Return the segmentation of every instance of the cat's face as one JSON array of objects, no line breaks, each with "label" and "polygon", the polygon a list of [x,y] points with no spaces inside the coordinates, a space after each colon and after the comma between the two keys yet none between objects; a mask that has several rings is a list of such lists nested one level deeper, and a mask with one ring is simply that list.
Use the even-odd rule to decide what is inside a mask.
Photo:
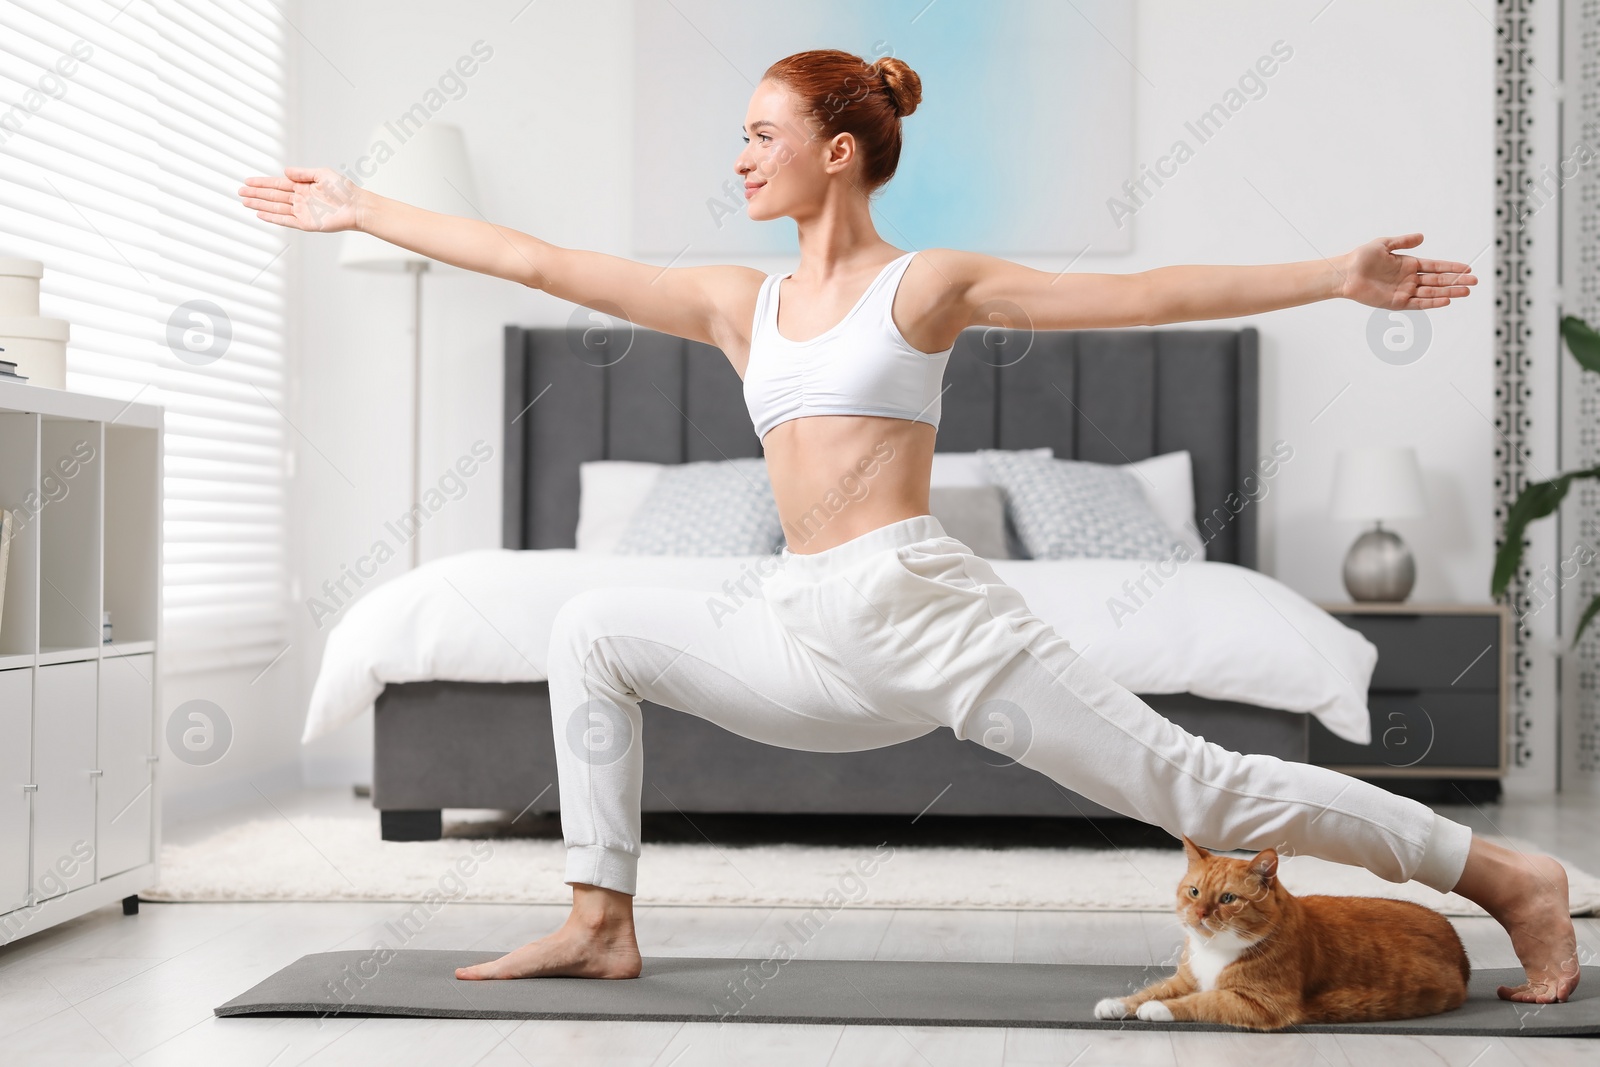
[{"label": "cat's face", "polygon": [[1177,891],[1177,913],[1183,925],[1208,937],[1227,932],[1252,941],[1265,937],[1277,923],[1281,906],[1280,888],[1276,880],[1277,856],[1274,850],[1266,850],[1249,859],[1238,859],[1214,855],[1184,837],[1183,842],[1189,865]]}]

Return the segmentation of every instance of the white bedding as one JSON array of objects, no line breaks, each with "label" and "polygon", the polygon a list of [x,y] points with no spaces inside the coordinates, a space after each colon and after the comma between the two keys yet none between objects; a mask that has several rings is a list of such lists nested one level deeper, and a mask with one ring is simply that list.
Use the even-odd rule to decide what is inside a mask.
[{"label": "white bedding", "polygon": [[[1125,687],[1141,695],[1179,692],[1313,714],[1333,733],[1355,743],[1371,742],[1365,697],[1378,652],[1366,638],[1269,576],[1231,564],[1191,559],[1158,586],[1147,578],[1148,597],[1131,586],[1155,566],[1145,560],[991,560],[998,577],[1021,591],[1030,607],[1094,664]],[[558,549],[476,551],[436,560],[374,589],[349,607],[331,631],[311,700],[303,742],[328,733],[370,709],[385,684],[425,680],[504,682],[545,680],[551,621],[560,603],[583,588],[636,585],[704,589],[709,597],[750,569],[758,558],[622,556]]]}]

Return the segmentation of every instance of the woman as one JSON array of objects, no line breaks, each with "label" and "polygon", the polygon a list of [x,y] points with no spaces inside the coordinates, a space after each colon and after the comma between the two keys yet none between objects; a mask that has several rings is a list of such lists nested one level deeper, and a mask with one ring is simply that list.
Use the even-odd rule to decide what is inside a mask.
[{"label": "woman", "polygon": [[[625,979],[641,971],[631,912],[639,847],[641,770],[639,699],[687,711],[759,741],[811,751],[852,751],[899,743],[945,725],[964,738],[975,708],[1004,699],[1028,715],[1034,738],[1020,762],[1103,805],[1220,849],[1286,848],[1458,892],[1480,904],[1508,930],[1529,979],[1500,996],[1539,1003],[1566,999],[1577,983],[1576,946],[1561,864],[1497,847],[1419,803],[1327,769],[1227,751],[1181,730],[1086,662],[928,512],[942,368],[958,335],[997,307],[1015,308],[1038,330],[1122,327],[1250,315],[1336,297],[1394,310],[1443,308],[1477,282],[1465,264],[1404,256],[1422,235],[1377,239],[1335,259],[1262,266],[1172,266],[1130,275],[1050,274],[982,254],[939,248],[904,254],[874,232],[868,198],[893,176],[901,147],[900,120],[919,105],[920,79],[904,62],[820,49],[789,56],[769,68],[748,103],[745,148],[736,161],[752,220],[795,219],[801,252],[797,271],[781,278],[739,265],[668,268],[562,247],[479,220],[439,215],[371,194],[329,169],[286,168],[285,177],[250,177],[239,195],[265,221],[308,231],[360,230],[438,260],[523,283],[577,304],[618,306],[630,322],[720,347],[741,376],[789,543],[757,598],[730,620],[709,620],[700,591],[657,589],[585,591],[562,605],[552,636],[549,679],[573,910],[558,932],[456,976],[471,979],[565,975]],[[869,492],[817,526],[814,506],[869,457],[880,458]],[[614,740],[602,753],[573,742],[595,728]]]}]

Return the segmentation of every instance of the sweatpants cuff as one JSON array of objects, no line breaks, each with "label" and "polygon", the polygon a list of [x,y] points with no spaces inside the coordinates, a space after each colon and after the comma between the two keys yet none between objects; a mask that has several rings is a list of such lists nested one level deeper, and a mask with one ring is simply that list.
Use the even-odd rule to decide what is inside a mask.
[{"label": "sweatpants cuff", "polygon": [[597,845],[589,846],[570,846],[567,850],[565,883],[570,884],[579,883],[596,886],[635,896],[638,857],[629,853]]},{"label": "sweatpants cuff", "polygon": [[1412,878],[1442,893],[1449,893],[1459,881],[1466,864],[1473,834],[1469,827],[1445,818],[1436,812],[1433,815],[1433,826],[1422,858]]}]

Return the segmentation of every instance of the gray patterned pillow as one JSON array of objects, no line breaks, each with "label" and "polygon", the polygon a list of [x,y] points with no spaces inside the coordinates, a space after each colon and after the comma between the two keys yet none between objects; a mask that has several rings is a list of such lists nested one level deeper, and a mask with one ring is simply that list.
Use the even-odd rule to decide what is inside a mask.
[{"label": "gray patterned pillow", "polygon": [[1034,559],[1083,558],[1140,559],[1185,558],[1188,551],[1153,510],[1133,474],[1113,466],[1096,463],[1040,457],[999,450],[980,450],[978,456],[992,482],[1002,488],[1019,536]]},{"label": "gray patterned pillow", "polygon": [[764,461],[756,457],[730,460],[694,462],[666,466],[621,535],[613,550],[617,554],[692,556],[760,555],[775,552],[783,539],[781,522]]}]

